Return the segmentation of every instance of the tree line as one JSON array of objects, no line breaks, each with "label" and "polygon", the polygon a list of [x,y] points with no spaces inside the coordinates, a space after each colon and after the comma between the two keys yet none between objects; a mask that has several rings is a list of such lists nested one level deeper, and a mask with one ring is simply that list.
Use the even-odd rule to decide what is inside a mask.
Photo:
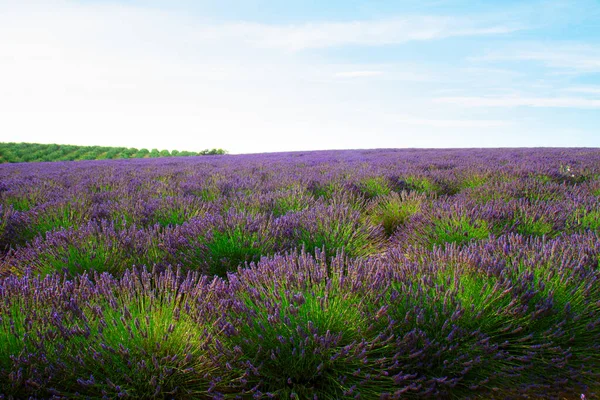
[{"label": "tree line", "polygon": [[38,162],[51,161],[68,161],[91,160],[116,159],[147,158],[213,155],[220,155],[227,154],[227,151],[222,149],[206,149],[198,152],[188,151],[148,149],[142,148],[143,149],[120,147],[90,146],[64,145],[54,144],[21,143],[0,143],[0,163]]}]

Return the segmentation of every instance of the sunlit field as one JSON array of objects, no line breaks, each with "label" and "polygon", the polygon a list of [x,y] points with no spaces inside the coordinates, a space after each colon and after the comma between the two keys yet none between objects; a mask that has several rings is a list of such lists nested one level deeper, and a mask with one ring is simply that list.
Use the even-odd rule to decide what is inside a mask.
[{"label": "sunlit field", "polygon": [[258,398],[302,399],[507,398],[596,398],[600,390],[600,149],[473,149],[467,150],[359,150],[18,164],[0,164],[0,398],[144,398],[211,399]]}]

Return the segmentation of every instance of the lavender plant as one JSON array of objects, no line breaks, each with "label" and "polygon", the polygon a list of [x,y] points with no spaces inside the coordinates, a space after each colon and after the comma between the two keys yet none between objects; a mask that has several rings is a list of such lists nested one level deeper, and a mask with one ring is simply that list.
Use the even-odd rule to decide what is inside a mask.
[{"label": "lavender plant", "polygon": [[382,231],[380,227],[362,223],[361,213],[344,204],[336,203],[327,205],[323,203],[311,209],[287,216],[282,222],[283,227],[284,248],[305,248],[308,252],[313,252],[317,249],[323,249],[332,254],[342,251],[352,257],[363,257],[377,253],[381,247],[383,238]]},{"label": "lavender plant", "polygon": [[425,199],[423,196],[410,193],[404,191],[400,193],[393,192],[385,196],[377,198],[369,205],[367,213],[369,219],[372,224],[381,226],[387,236],[391,236],[395,232],[397,228],[406,224],[412,216],[420,211],[421,205]]},{"label": "lavender plant", "polygon": [[65,274],[73,276],[87,272],[108,272],[115,275],[121,275],[126,270],[135,266],[164,266],[166,258],[164,250],[160,248],[159,243],[162,233],[155,227],[149,230],[139,229],[133,226],[120,229],[112,223],[104,222],[99,225],[91,222],[76,230],[72,229],[59,231],[47,234],[45,238],[39,236],[29,244],[16,250],[7,262],[12,272],[20,276],[30,269],[37,274],[45,275],[54,273]]}]

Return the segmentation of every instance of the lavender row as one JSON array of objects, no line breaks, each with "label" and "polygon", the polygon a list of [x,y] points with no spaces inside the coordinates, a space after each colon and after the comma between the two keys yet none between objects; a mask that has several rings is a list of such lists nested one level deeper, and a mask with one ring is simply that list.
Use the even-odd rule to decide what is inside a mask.
[{"label": "lavender row", "polygon": [[600,238],[594,232],[550,240],[509,235],[489,243],[474,242],[462,247],[454,245],[430,251],[422,247],[392,251],[382,257],[363,260],[292,253],[264,259],[257,264],[229,275],[227,281],[195,273],[128,271],[120,278],[96,273],[65,281],[57,275],[0,279],[0,385],[4,396],[71,398],[107,397],[136,398],[352,398],[499,398],[532,397],[559,398],[598,395],[600,374],[600,285]]},{"label": "lavender row", "polygon": [[[5,254],[0,265],[0,275],[14,274],[23,275],[27,269],[43,275],[55,272],[75,275],[86,271],[109,272],[117,277],[132,266],[162,267],[169,265],[210,275],[224,276],[249,262],[258,262],[260,258],[303,248],[309,252],[322,248],[332,255],[342,250],[352,258],[376,257],[395,250],[421,246],[429,250],[454,244],[465,245],[473,241],[491,241],[500,236],[513,233],[528,237],[552,238],[571,234],[600,231],[600,208],[597,197],[568,194],[558,202],[525,199],[493,200],[483,203],[462,195],[431,200],[419,193],[392,193],[368,201],[345,194],[335,194],[329,201],[308,197],[302,193],[294,192],[287,197],[275,197],[276,201],[286,198],[287,204],[259,200],[251,194],[225,210],[219,210],[212,204],[188,215],[189,220],[178,214],[172,215],[165,208],[159,209],[162,214],[181,219],[177,224],[156,224],[149,226],[139,226],[124,219],[117,223],[107,219],[83,221],[71,227],[46,231]],[[273,214],[273,204],[287,208],[285,213]]]},{"label": "lavender row", "polygon": [[351,257],[362,257],[378,252],[383,244],[383,233],[380,227],[364,225],[359,212],[344,204],[330,205],[321,202],[308,209],[277,218],[230,209],[227,214],[205,213],[180,225],[164,227],[158,224],[146,229],[124,223],[117,224],[104,220],[98,223],[89,222],[80,227],[53,231],[37,237],[25,245],[7,254],[0,269],[0,275],[14,274],[23,275],[29,270],[34,274],[68,273],[71,277],[88,271],[107,272],[119,277],[126,269],[136,266],[163,267],[169,265],[200,272],[204,274],[223,276],[248,263],[259,261],[261,257],[282,253],[302,246],[311,251],[324,248],[333,253],[344,250]]}]

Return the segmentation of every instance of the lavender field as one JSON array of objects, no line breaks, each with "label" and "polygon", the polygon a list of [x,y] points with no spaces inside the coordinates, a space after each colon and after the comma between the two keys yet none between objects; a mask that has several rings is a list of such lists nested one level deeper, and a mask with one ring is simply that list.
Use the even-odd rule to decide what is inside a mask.
[{"label": "lavender field", "polygon": [[600,149],[473,149],[469,150],[371,150],[306,152],[227,156],[68,162],[0,165],[0,398],[169,398],[190,399],[279,398],[283,399],[518,398],[596,398],[600,393]]}]

